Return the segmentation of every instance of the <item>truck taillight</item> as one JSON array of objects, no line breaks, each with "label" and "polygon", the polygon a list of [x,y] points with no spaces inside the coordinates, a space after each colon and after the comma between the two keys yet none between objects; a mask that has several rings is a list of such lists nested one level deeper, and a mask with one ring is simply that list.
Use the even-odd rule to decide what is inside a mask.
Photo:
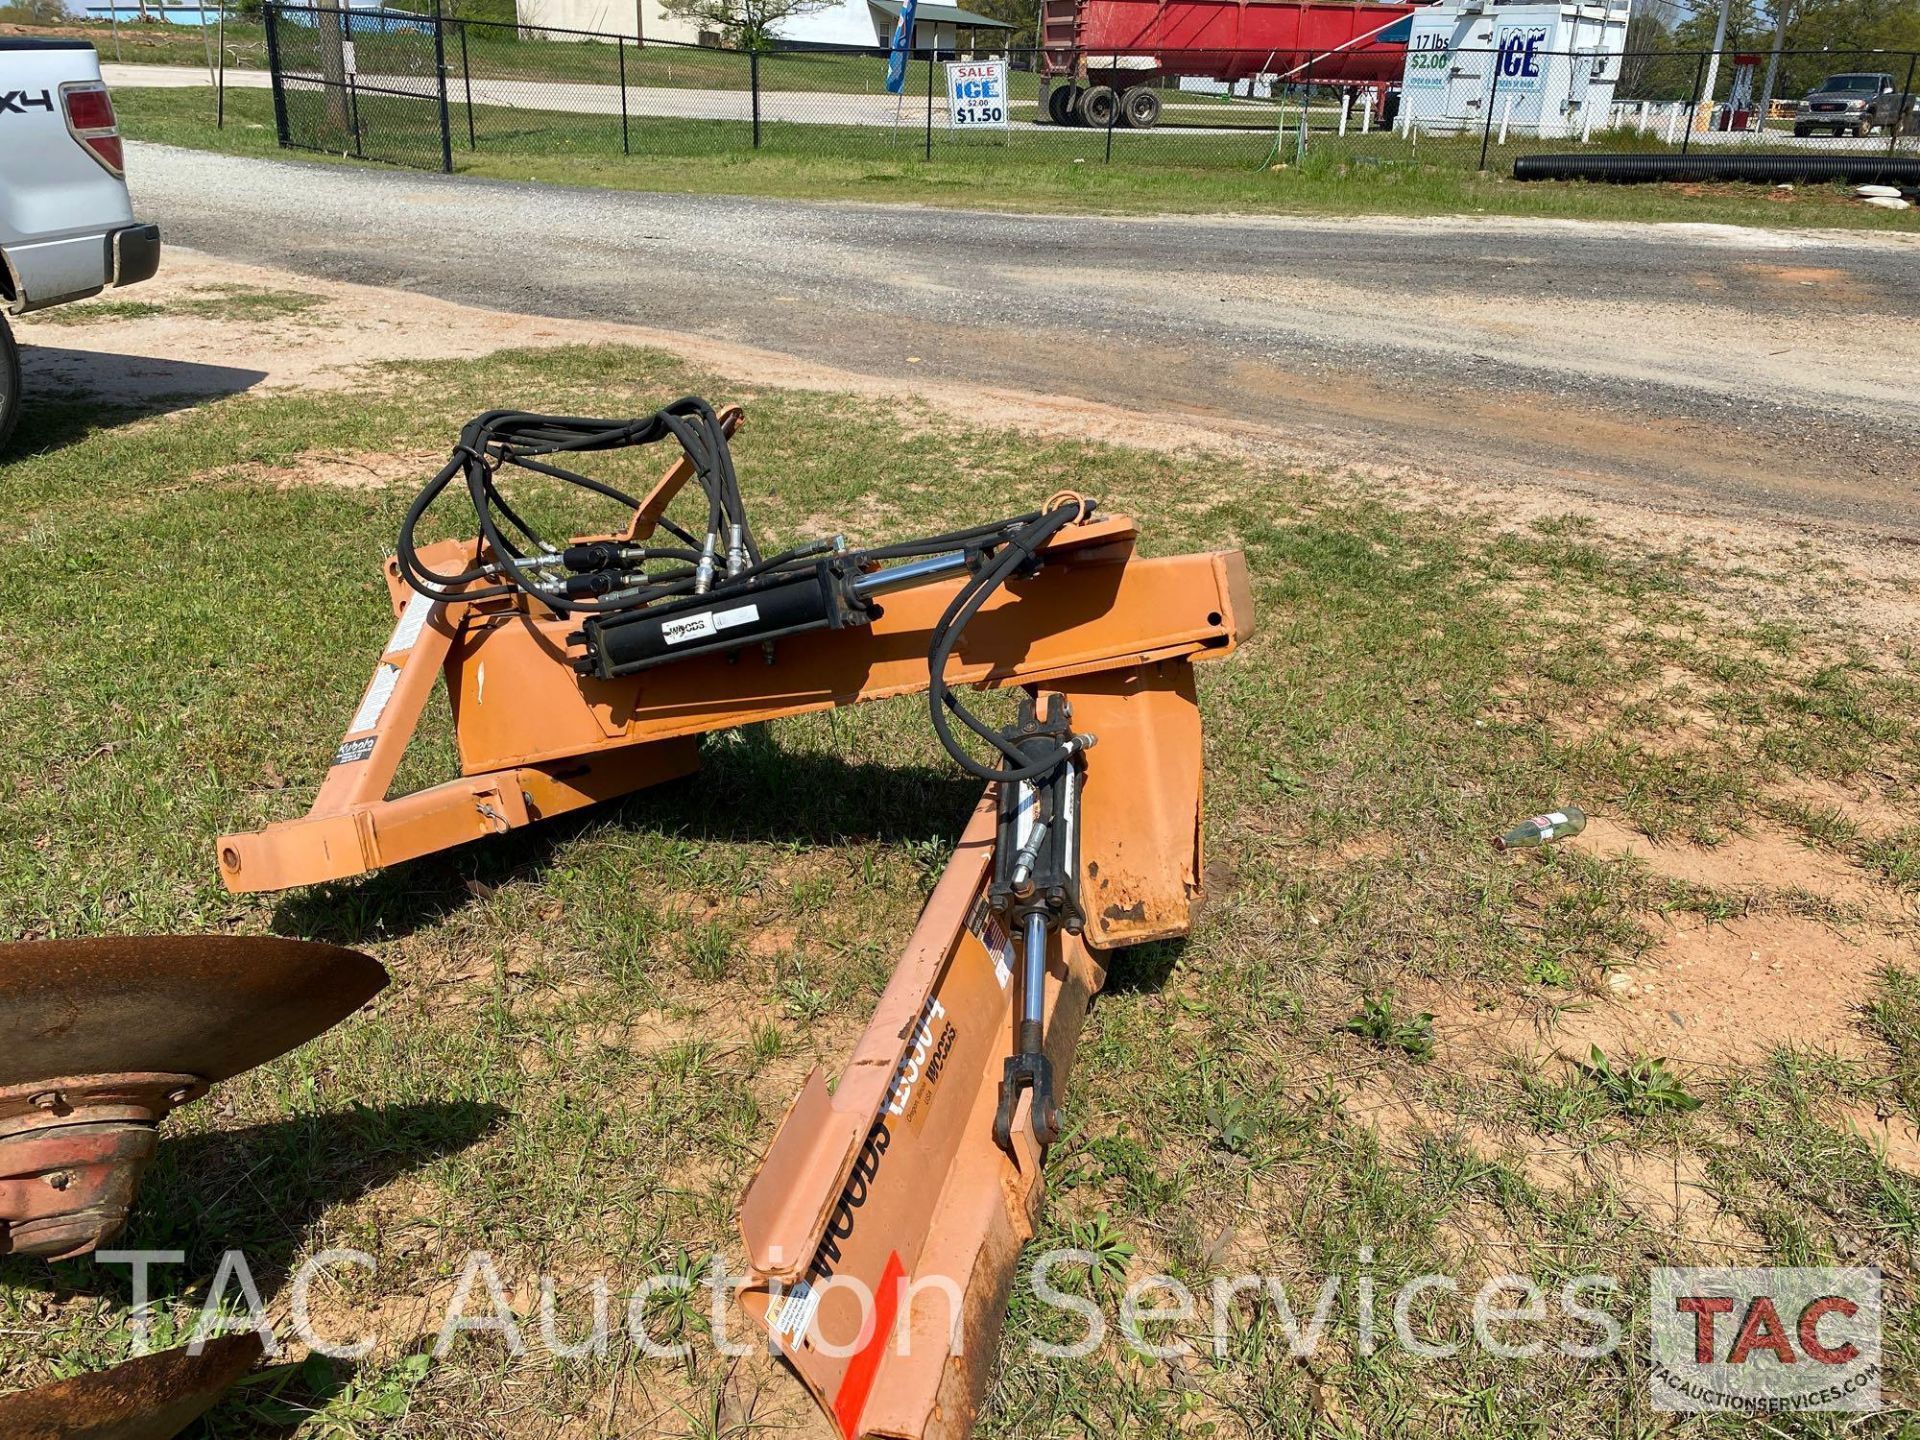
[{"label": "truck taillight", "polygon": [[111,98],[104,82],[70,82],[60,87],[67,125],[71,134],[104,168],[118,178],[124,175],[124,151]]}]

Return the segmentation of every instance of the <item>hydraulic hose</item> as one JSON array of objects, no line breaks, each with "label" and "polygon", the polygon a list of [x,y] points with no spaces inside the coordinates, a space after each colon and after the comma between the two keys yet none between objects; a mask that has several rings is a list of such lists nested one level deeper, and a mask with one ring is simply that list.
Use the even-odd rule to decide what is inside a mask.
[{"label": "hydraulic hose", "polygon": [[[616,628],[632,637],[645,624],[657,629],[695,604],[769,603],[774,590],[811,574],[846,596],[831,613],[865,615],[874,596],[961,570],[972,572],[934,627],[928,658],[930,718],[941,745],[968,774],[997,784],[1034,779],[1053,771],[1080,742],[1071,739],[1036,759],[970,711],[945,681],[946,668],[969,623],[1009,580],[1038,566],[1040,550],[1066,526],[1092,512],[1084,500],[917,539],[849,552],[838,537],[807,542],[763,559],[754,535],[721,420],[706,400],[688,396],[639,419],[613,420],[492,410],[469,421],[445,466],[424,486],[403,517],[396,550],[400,574],[415,590],[437,598],[455,589],[465,602],[524,594],[558,615],[581,613],[604,635]],[[557,544],[540,534],[500,490],[500,475],[516,467],[636,511],[640,502],[616,487],[560,463],[562,459],[671,440],[679,444],[706,500],[704,537],[661,516],[658,524],[680,545],[644,546],[615,541]],[[474,564],[454,574],[434,571],[421,560],[415,534],[424,515],[456,483],[463,484],[479,528],[480,553]],[[974,759],[956,732],[954,718],[994,753],[990,764]],[[658,663],[655,653],[622,664]],[[676,605],[655,619],[653,606]]]}]

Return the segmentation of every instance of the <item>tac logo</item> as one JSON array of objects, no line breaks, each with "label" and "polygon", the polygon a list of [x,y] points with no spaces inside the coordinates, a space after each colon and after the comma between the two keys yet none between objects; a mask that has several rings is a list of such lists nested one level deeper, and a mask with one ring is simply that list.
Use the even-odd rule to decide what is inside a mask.
[{"label": "tac logo", "polygon": [[1879,1409],[1882,1319],[1880,1274],[1877,1270],[1809,1267],[1659,1269],[1652,1273],[1652,1399],[1656,1409],[1692,1412],[1727,1410],[1764,1414],[1821,1410],[1862,1411]]}]

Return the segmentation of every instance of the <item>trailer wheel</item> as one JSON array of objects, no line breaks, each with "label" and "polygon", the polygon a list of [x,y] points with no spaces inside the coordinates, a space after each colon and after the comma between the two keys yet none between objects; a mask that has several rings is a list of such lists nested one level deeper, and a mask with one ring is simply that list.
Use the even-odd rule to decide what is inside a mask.
[{"label": "trailer wheel", "polygon": [[1051,123],[1058,126],[1072,126],[1076,121],[1076,91],[1071,83],[1061,83],[1049,89],[1047,97],[1047,114]]},{"label": "trailer wheel", "polygon": [[16,423],[20,407],[20,371],[17,347],[4,317],[0,317],[0,451],[4,451]]},{"label": "trailer wheel", "polygon": [[1117,117],[1118,100],[1111,88],[1104,85],[1095,85],[1086,90],[1079,98],[1077,110],[1081,123],[1090,128],[1106,129],[1113,124]]},{"label": "trailer wheel", "polygon": [[1146,86],[1134,86],[1125,91],[1121,98],[1121,118],[1126,127],[1143,130],[1154,128],[1161,114],[1162,102],[1157,92]]}]

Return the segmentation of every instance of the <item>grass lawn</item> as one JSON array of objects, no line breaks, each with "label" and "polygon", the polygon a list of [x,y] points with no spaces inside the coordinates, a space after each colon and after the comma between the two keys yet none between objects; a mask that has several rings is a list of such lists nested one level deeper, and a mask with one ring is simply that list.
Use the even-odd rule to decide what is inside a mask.
[{"label": "grass lawn", "polygon": [[[1063,1322],[1017,1285],[985,1436],[1733,1435],[1734,1424],[1656,1416],[1648,1407],[1643,1329],[1648,1266],[1684,1262],[1879,1264],[1889,1284],[1888,1385],[1911,1396],[1920,1182],[1850,1125],[1912,1126],[1920,1078],[1920,967],[1911,948],[1920,875],[1920,667],[1911,640],[1823,619],[1805,596],[1846,584],[1785,547],[1765,572],[1696,541],[1628,546],[1569,516],[1521,523],[1233,455],[1171,455],[965,429],[929,409],[813,392],[755,394],[735,453],[768,544],[842,524],[864,542],[1004,513],[1068,485],[1143,518],[1149,553],[1237,545],[1248,554],[1261,629],[1238,658],[1203,669],[1210,903],[1189,942],[1118,956],[1075,1071],[1042,1240],[1098,1257],[1071,1282],[1111,1311],[1129,1275],[1276,1274],[1305,1311],[1322,1274],[1371,1275],[1383,1296],[1418,1273],[1617,1274],[1628,1344],[1602,1360],[1365,1352],[1344,1290],[1329,1345],[1294,1360],[1267,1302],[1244,1297],[1222,1353],[1148,1364],[1116,1343],[1059,1363],[1029,1351]],[[300,482],[325,457],[442,452],[467,416],[496,406],[629,415],[686,391],[742,399],[742,387],[650,351],[579,348],[377,368],[355,390],[234,397],[145,418],[45,395],[31,403],[0,478],[0,722],[15,748],[0,789],[0,927],[10,938],[176,929],[305,935],[368,948],[395,976],[375,1009],[173,1121],[125,1243],[187,1253],[157,1273],[161,1338],[180,1334],[227,1246],[244,1246],[274,1307],[305,1256],[350,1245],[379,1261],[313,1297],[322,1324],[381,1341],[357,1368],[320,1361],[269,1372],[208,1422],[218,1439],[544,1435],[773,1433],[739,1409],[740,1374],[697,1343],[691,1359],[509,1357],[483,1336],[424,1353],[465,1253],[485,1247],[512,1286],[541,1271],[617,1286],[733,1251],[730,1205],[806,1069],[839,1066],[974,799],[908,700],[711,737],[701,779],[360,880],[282,896],[229,897],[214,878],[213,837],[304,811],[392,621],[376,569],[421,478],[343,488]],[[127,1353],[125,1267],[0,1262],[0,1388],[103,1365]],[[1682,956],[1744,976],[1788,968],[1722,1052],[1678,1031],[1661,1067],[1622,1017],[1684,1005]],[[1516,819],[1571,801],[1600,816],[1581,840],[1510,862],[1488,843]],[[254,293],[213,324],[304,324],[326,313]],[[452,774],[448,737],[429,733],[408,758],[403,786]],[[1432,1338],[1460,1338],[1469,1301],[1441,1298],[1420,1322]],[[701,1336],[700,1311],[656,1314],[655,1334]],[[585,1297],[566,1291],[564,1334],[583,1324]]]},{"label": "grass lawn", "polygon": [[[1008,144],[954,142],[936,130],[934,160],[922,159],[920,133],[854,126],[764,125],[762,150],[754,151],[746,122],[631,119],[632,155],[622,155],[618,117],[547,113],[480,106],[473,110],[476,146],[467,149],[466,107],[452,110],[455,167],[465,175],[622,189],[901,202],[993,209],[1124,213],[1485,214],[1643,221],[1914,230],[1916,212],[1886,212],[1861,205],[1837,185],[1780,191],[1746,185],[1628,186],[1515,182],[1500,173],[1476,173],[1477,145],[1449,144],[1419,163],[1378,158],[1356,137],[1356,149],[1320,148],[1303,165],[1261,170],[1271,139],[1260,132],[1221,136],[1115,135],[1114,162],[1105,162],[1105,134],[1078,130],[1018,133]],[[215,129],[212,95],[201,91],[120,89],[115,97],[124,130],[133,138],[244,155],[319,159],[309,151],[282,151],[276,146],[271,97],[263,91],[229,90],[227,127]],[[437,167],[440,137],[410,114],[401,132],[407,152]]]}]

